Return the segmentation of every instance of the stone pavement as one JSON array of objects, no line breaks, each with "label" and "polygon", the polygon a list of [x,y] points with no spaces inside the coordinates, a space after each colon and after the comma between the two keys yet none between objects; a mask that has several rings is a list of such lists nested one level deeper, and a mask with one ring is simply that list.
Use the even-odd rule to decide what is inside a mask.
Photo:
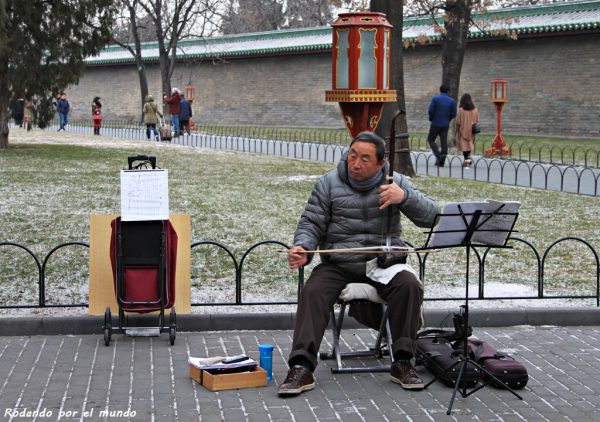
[{"label": "stone pavement", "polygon": [[[43,421],[60,420],[71,421],[308,421],[472,421],[600,421],[600,326],[524,326],[474,328],[474,335],[512,354],[527,366],[530,376],[529,384],[520,393],[524,400],[519,400],[506,391],[486,387],[467,398],[457,397],[451,416],[445,414],[453,390],[437,382],[422,392],[408,392],[391,382],[387,373],[351,374],[331,374],[331,361],[323,361],[316,370],[317,388],[298,397],[281,399],[276,395],[276,385],[284,379],[287,369],[285,359],[290,348],[292,331],[286,330],[220,331],[179,333],[174,346],[169,346],[167,334],[153,338],[134,338],[114,334],[110,346],[105,346],[101,335],[45,335],[0,337],[0,421]],[[189,379],[187,356],[247,354],[257,359],[259,343],[274,343],[274,380],[267,387],[217,392],[210,392]],[[366,329],[347,330],[342,344],[363,347],[374,339],[374,333]],[[425,380],[432,377],[420,366],[418,370]],[[327,336],[321,349],[331,346]]]}]

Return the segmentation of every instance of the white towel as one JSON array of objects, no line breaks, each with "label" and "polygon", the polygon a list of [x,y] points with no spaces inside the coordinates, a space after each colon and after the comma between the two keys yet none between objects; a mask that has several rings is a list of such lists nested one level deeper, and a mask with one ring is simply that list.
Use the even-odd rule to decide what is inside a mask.
[{"label": "white towel", "polygon": [[367,277],[376,282],[383,284],[388,284],[391,279],[397,274],[403,271],[410,271],[420,282],[419,275],[410,265],[406,264],[395,264],[387,268],[380,268],[377,262],[377,258],[371,260],[366,262],[366,273]]}]

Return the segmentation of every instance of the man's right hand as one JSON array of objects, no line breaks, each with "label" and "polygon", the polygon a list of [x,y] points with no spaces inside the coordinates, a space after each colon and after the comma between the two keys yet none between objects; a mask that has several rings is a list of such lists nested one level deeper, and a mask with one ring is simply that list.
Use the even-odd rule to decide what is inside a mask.
[{"label": "man's right hand", "polygon": [[293,246],[288,252],[288,262],[291,269],[296,269],[300,267],[305,265],[308,261],[308,257],[306,253],[301,253],[305,251],[304,247],[298,246]]}]

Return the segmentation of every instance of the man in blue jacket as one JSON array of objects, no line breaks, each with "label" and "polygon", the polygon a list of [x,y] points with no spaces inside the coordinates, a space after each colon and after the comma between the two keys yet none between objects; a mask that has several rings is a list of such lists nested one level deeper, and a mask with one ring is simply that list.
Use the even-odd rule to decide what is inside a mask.
[{"label": "man in blue jacket", "polygon": [[[449,87],[443,84],[439,87],[440,94],[433,97],[430,103],[428,112],[429,114],[430,128],[427,140],[436,158],[436,166],[444,166],[445,161],[448,151],[448,143],[447,138],[450,121],[456,117],[457,110],[456,107],[456,101],[448,95]],[[435,141],[438,136],[440,137],[441,152]]]}]

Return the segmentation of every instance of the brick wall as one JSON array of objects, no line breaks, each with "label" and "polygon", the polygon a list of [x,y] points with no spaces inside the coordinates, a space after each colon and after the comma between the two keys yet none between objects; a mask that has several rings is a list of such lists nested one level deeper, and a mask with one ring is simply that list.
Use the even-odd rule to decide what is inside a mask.
[{"label": "brick wall", "polygon": [[[470,92],[481,114],[483,132],[495,132],[496,111],[490,101],[490,81],[495,78],[507,78],[509,102],[503,114],[503,130],[507,133],[594,137],[600,137],[600,33],[533,38],[523,38],[516,41],[489,41],[469,43],[462,71],[461,92]],[[172,80],[172,86],[182,88],[189,83],[195,87],[194,120],[209,124],[338,127],[343,127],[338,106],[324,101],[325,90],[330,88],[330,53],[319,53],[256,58],[232,59],[178,64]],[[141,109],[138,78],[134,65],[88,67],[77,86],[71,87],[67,92],[73,108],[73,116],[88,116],[91,99],[96,95],[102,96],[105,118],[137,118]],[[429,99],[437,93],[441,78],[441,46],[434,45],[405,50],[405,82],[408,117],[411,130],[424,130],[428,127],[427,110]],[[150,92],[161,97],[160,75],[157,64],[147,67]]]}]

